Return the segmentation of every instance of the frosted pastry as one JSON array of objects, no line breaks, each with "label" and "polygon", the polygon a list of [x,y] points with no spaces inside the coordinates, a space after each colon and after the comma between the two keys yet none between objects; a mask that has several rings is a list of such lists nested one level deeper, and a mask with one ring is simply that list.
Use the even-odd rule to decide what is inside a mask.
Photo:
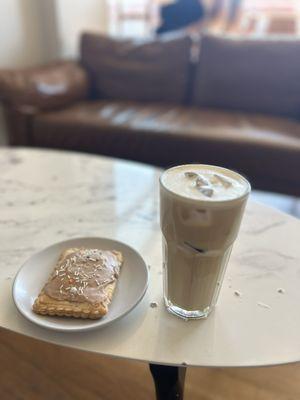
[{"label": "frosted pastry", "polygon": [[38,314],[46,315],[96,319],[100,318],[106,314],[116,286],[123,260],[121,252],[95,249],[79,248],[71,248],[64,251],[61,255],[55,267],[53,272],[39,294],[33,305],[33,311]]}]

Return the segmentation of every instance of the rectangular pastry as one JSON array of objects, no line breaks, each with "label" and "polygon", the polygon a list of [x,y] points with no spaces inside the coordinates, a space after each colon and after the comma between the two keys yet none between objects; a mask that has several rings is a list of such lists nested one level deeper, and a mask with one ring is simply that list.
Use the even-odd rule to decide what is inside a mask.
[{"label": "rectangular pastry", "polygon": [[114,292],[121,267],[123,262],[123,258],[121,253],[116,251],[106,251],[97,249],[77,248],[71,248],[64,251],[61,255],[51,275],[38,296],[33,305],[33,310],[36,314],[96,319],[100,318],[106,314]]}]

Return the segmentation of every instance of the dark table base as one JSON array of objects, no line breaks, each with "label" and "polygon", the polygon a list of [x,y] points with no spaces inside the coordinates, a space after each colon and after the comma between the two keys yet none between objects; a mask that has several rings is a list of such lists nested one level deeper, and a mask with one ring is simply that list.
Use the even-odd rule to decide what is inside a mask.
[{"label": "dark table base", "polygon": [[179,367],[169,366],[154,364],[150,364],[150,370],[155,384],[156,394],[156,400],[183,400],[184,396],[184,384],[186,372],[186,366]]}]

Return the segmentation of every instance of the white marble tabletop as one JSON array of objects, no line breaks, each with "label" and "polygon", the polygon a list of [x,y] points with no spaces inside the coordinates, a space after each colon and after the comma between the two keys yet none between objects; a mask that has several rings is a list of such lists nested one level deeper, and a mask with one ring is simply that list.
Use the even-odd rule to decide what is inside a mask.
[{"label": "white marble tabletop", "polygon": [[[300,221],[268,207],[249,201],[239,237],[233,250],[217,307],[208,319],[186,322],[168,313],[165,309],[162,299],[162,275],[161,238],[158,221],[158,178],[160,171],[154,168],[134,163],[60,151],[1,149],[0,157],[0,326],[38,339],[101,354],[173,365],[187,364],[193,366],[244,366],[269,365],[300,361]],[[11,292],[14,276],[24,261],[35,252],[53,243],[70,238],[83,236],[96,236],[113,238],[129,244],[142,254],[150,270],[150,284],[146,296],[135,310],[109,327],[86,333],[61,333],[47,330],[31,323],[19,314],[14,305]],[[150,302],[158,302],[158,308],[150,308]]]}]

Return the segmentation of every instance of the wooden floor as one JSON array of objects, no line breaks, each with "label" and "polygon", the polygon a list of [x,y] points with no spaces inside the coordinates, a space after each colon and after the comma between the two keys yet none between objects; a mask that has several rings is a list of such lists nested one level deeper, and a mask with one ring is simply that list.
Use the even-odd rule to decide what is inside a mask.
[{"label": "wooden floor", "polygon": [[[151,379],[146,365],[142,363],[114,359],[72,350],[40,342],[5,331],[0,329],[0,400],[121,400],[149,400],[155,398]],[[188,369],[185,400],[298,400],[300,396],[300,364],[279,367],[252,369],[218,369],[196,368]]]}]

